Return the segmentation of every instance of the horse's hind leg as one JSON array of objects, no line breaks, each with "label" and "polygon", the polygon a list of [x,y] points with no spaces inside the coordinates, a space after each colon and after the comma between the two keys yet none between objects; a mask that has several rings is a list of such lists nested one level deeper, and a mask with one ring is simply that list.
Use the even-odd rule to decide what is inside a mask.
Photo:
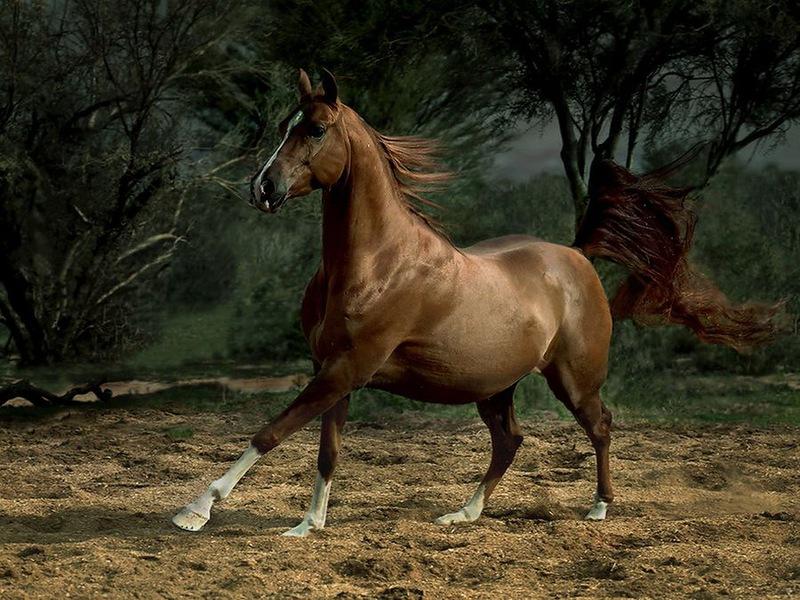
[{"label": "horse's hind leg", "polygon": [[581,373],[577,373],[571,369],[554,364],[543,370],[543,374],[546,378],[551,389],[559,400],[569,409],[586,432],[594,448],[596,456],[597,486],[593,507],[585,517],[590,520],[605,520],[608,503],[612,502],[614,497],[611,483],[609,461],[612,415],[602,402],[599,391],[601,382],[594,381]]},{"label": "horse's hind leg", "polygon": [[482,481],[469,501],[457,512],[444,515],[436,519],[436,523],[445,525],[462,522],[472,522],[479,517],[487,500],[512,462],[523,438],[515,416],[513,404],[514,385],[485,401],[477,403],[479,414],[489,429],[492,443],[492,455],[490,465]]},{"label": "horse's hind leg", "polygon": [[282,535],[294,537],[306,537],[312,529],[323,529],[326,519],[328,502],[333,472],[338,462],[339,451],[341,446],[341,433],[346,420],[349,404],[349,395],[323,414],[320,433],[320,444],[317,463],[318,469],[309,510],[298,525],[287,531]]}]

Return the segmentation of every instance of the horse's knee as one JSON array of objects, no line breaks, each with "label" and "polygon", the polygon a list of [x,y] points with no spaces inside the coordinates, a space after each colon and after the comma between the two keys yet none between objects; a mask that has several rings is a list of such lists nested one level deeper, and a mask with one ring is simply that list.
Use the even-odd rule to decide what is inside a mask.
[{"label": "horse's knee", "polygon": [[262,454],[265,454],[280,444],[280,440],[272,427],[268,425],[256,433],[251,440],[251,444]]}]

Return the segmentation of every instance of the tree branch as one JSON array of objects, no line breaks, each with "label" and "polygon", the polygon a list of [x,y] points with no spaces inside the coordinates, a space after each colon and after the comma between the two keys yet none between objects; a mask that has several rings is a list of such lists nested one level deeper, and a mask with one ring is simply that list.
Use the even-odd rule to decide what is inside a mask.
[{"label": "tree branch", "polygon": [[34,385],[26,380],[18,380],[0,389],[0,406],[12,399],[18,397],[24,398],[38,407],[75,403],[76,396],[92,392],[99,401],[109,401],[112,397],[112,391],[102,388],[102,382],[94,382],[72,388],[63,394],[59,395]]}]

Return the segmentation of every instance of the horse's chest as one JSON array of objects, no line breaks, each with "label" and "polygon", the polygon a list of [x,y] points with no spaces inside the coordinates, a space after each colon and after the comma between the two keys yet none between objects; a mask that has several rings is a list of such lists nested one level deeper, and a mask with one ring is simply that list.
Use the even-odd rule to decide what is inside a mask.
[{"label": "horse's chest", "polygon": [[347,351],[352,349],[358,335],[368,335],[364,331],[363,319],[360,313],[351,307],[343,307],[337,303],[327,302],[323,309],[317,315],[310,324],[306,333],[307,339],[313,356],[316,361],[321,363],[327,358]]},{"label": "horse's chest", "polygon": [[318,276],[307,289],[303,305],[303,319],[304,331],[314,358],[318,363],[333,355],[350,350],[358,341],[383,335],[389,336],[407,320],[403,315],[404,309],[394,310],[399,303],[394,300],[394,294],[387,293],[385,281],[377,277],[373,282],[363,278],[351,279],[341,285]]}]

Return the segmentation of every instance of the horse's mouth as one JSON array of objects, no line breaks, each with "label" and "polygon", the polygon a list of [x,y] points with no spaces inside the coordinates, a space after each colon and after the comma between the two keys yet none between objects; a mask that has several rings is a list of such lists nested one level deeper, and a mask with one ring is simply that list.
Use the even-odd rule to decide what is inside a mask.
[{"label": "horse's mouth", "polygon": [[251,201],[251,205],[263,212],[270,214],[275,214],[285,203],[289,197],[288,193],[276,198],[268,199],[264,198],[261,202],[253,200]]}]

